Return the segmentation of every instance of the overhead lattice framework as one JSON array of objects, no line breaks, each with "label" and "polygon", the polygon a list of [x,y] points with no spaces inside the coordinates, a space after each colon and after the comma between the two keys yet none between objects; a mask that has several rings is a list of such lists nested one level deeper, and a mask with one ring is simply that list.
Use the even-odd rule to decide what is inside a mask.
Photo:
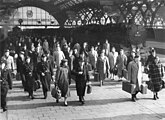
[{"label": "overhead lattice framework", "polygon": [[[158,10],[163,6],[165,6],[165,0],[0,0],[0,15],[3,15],[3,9],[7,9],[7,14],[9,10],[10,12],[9,8],[18,8],[24,6],[33,6],[41,8],[49,12],[50,15],[54,16],[57,20],[60,26],[72,26],[83,25],[96,24],[105,25],[111,23],[123,23],[128,24],[130,20],[137,24],[144,25],[147,27],[154,27],[159,26],[164,27],[165,25],[164,20],[165,22],[165,19],[161,17],[163,16],[158,14]],[[106,4],[101,4],[104,3]]]},{"label": "overhead lattice framework", "polygon": [[71,16],[68,16],[68,18],[65,23],[65,25],[69,25],[72,26],[77,25],[81,25],[96,24],[105,25],[111,23],[123,23],[127,24],[131,21],[136,24],[141,25],[143,25],[147,27],[164,27],[165,25],[165,21],[162,17],[161,15],[157,14],[158,10],[162,7],[165,6],[165,4],[164,0],[132,0],[125,2],[124,2],[120,4],[116,4],[113,6],[105,6],[110,8],[115,7],[115,13],[114,10],[112,15],[112,13],[110,14],[106,11],[105,11],[104,7],[97,9],[99,8],[86,8],[79,11],[78,12],[72,11],[71,10],[72,14]]},{"label": "overhead lattice framework", "polygon": [[135,1],[131,1],[126,3],[122,3],[119,7],[119,8],[124,19],[124,21],[122,22],[129,23],[130,18],[131,20],[137,24],[144,25],[148,27],[152,27],[156,25],[158,25],[157,22],[162,21],[161,15],[160,17],[157,13],[157,11],[158,11],[160,7],[165,6],[165,2],[162,0],[148,0],[150,1],[144,0],[137,0]]}]

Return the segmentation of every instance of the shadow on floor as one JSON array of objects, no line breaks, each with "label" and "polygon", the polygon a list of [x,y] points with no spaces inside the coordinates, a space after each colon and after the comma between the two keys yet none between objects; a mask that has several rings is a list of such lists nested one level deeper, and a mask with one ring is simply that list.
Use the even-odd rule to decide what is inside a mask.
[{"label": "shadow on floor", "polygon": [[[16,105],[8,105],[9,110],[13,110],[24,109],[33,109],[41,107],[56,106],[63,106],[63,100],[60,100],[60,103],[53,102],[41,103],[24,104],[18,105],[20,104]],[[110,99],[94,100],[86,100],[84,105],[82,106],[89,106],[96,105],[94,106],[99,105],[103,105],[115,103],[127,102],[131,102],[129,98],[121,98],[119,99]],[[76,101],[68,101],[68,105],[71,106],[78,106],[82,105],[80,102]]]},{"label": "shadow on floor", "polygon": [[91,119],[76,119],[79,120],[165,120],[162,118],[165,118],[165,113],[160,113],[162,114],[139,114],[125,115],[121,115],[114,117],[103,117]]}]

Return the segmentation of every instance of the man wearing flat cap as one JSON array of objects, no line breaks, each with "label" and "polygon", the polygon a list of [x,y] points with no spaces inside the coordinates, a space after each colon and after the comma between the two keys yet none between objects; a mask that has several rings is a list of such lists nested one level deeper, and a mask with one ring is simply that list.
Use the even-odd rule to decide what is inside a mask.
[{"label": "man wearing flat cap", "polygon": [[5,55],[2,57],[1,62],[1,63],[5,63],[4,71],[5,69],[7,76],[7,81],[9,85],[9,89],[12,89],[12,84],[13,86],[12,82],[13,84],[12,79],[12,73],[14,69],[14,61],[12,56],[10,56],[10,52],[7,48],[7,50],[5,50]]}]

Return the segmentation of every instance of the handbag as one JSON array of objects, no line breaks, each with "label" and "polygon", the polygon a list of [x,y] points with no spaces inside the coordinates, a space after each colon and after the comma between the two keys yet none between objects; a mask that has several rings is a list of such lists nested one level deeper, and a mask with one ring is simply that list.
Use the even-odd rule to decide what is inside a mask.
[{"label": "handbag", "polygon": [[54,97],[56,99],[60,99],[61,97],[61,90],[56,86],[52,89],[51,93],[52,97]]},{"label": "handbag", "polygon": [[118,70],[117,67],[114,67],[113,70],[113,74],[116,75],[117,75]]},{"label": "handbag", "polygon": [[87,86],[87,94],[91,94],[92,92],[92,86],[93,85],[89,84]]},{"label": "handbag", "polygon": [[165,88],[165,81],[163,79],[162,82],[162,88]]},{"label": "handbag", "polygon": [[41,88],[41,85],[39,84],[41,84],[39,80],[36,80],[34,83],[34,91],[36,91],[36,90]]},{"label": "handbag", "polygon": [[148,87],[149,91],[150,90],[153,88],[152,83],[151,81],[146,81],[146,83]]}]

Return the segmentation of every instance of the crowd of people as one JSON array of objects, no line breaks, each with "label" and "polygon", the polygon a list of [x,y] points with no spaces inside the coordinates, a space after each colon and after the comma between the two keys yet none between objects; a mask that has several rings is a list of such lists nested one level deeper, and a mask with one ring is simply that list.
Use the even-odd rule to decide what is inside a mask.
[{"label": "crowd of people", "polygon": [[[11,48],[6,48],[4,55],[1,59],[1,85],[5,87],[1,87],[1,106],[4,111],[7,111],[6,99],[8,88],[12,90],[13,86],[12,76],[12,72],[16,69],[17,71],[17,75],[19,75],[22,81],[22,85],[25,91],[29,93],[29,97],[33,99],[35,98],[33,94],[34,90],[34,86],[35,82],[39,80],[42,85],[43,95],[45,100],[47,97],[47,93],[50,89],[51,81],[53,81],[56,87],[57,85],[61,91],[61,96],[64,97],[64,105],[67,106],[67,99],[70,95],[70,91],[69,87],[71,83],[71,79],[75,80],[76,86],[77,95],[81,104],[85,103],[84,95],[85,96],[86,85],[90,80],[90,76],[89,71],[93,71],[93,74],[97,74],[100,84],[100,86],[104,85],[105,78],[109,78],[114,81],[116,75],[118,76],[118,80],[122,80],[123,76],[124,78],[132,82],[131,83],[136,85],[136,89],[132,95],[132,101],[136,101],[136,94],[140,91],[140,87],[142,80],[142,72],[141,67],[142,65],[140,60],[141,56],[139,48],[130,50],[130,55],[126,55],[122,47],[117,53],[115,46],[112,46],[107,39],[104,44],[100,44],[99,42],[95,45],[89,45],[85,41],[82,46],[78,43],[72,45],[66,41],[64,37],[62,41],[58,41],[55,37],[50,43],[46,38],[41,39],[33,38],[33,41],[30,37],[26,37],[28,42],[21,38],[21,40],[17,42],[17,46],[16,44],[14,52],[16,53],[12,54]],[[145,65],[146,71],[148,70],[149,79],[152,81],[152,85],[151,90],[153,91],[155,100],[159,98],[158,93],[162,88],[163,67],[154,49],[151,50]],[[55,102],[59,102],[58,98]]]}]

